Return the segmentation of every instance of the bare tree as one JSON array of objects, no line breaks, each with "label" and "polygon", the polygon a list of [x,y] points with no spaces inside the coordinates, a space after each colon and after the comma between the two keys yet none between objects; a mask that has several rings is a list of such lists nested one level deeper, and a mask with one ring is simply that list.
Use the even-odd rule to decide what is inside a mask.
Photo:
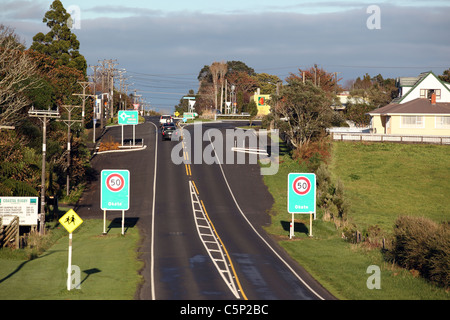
[{"label": "bare tree", "polygon": [[214,99],[214,104],[216,110],[217,108],[217,88],[218,80],[219,76],[220,64],[219,62],[213,62],[210,67],[211,74],[212,74],[214,89],[215,98]]},{"label": "bare tree", "polygon": [[218,72],[219,72],[220,81],[221,87],[221,95],[220,110],[222,113],[223,103],[223,94],[224,86],[225,76],[227,72],[228,68],[227,64],[225,62],[221,62],[223,63],[220,63]]},{"label": "bare tree", "polygon": [[12,28],[0,24],[0,125],[9,126],[17,124],[21,117],[20,110],[29,105],[31,100],[25,95],[26,91],[37,87],[38,78],[35,76],[37,73],[37,66],[26,53],[22,44]]}]

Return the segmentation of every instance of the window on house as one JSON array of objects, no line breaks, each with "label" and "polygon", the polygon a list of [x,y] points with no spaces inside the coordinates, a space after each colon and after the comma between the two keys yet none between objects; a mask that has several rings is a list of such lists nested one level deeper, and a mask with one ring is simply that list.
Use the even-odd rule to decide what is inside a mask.
[{"label": "window on house", "polygon": [[435,118],[436,122],[436,128],[441,129],[450,129],[450,116],[438,116]]},{"label": "window on house", "polygon": [[422,116],[401,116],[401,128],[424,128],[424,117]]},{"label": "window on house", "polygon": [[431,96],[434,92],[436,95],[436,99],[439,100],[440,100],[441,96],[441,89],[420,89],[420,98],[426,98],[431,99]]}]

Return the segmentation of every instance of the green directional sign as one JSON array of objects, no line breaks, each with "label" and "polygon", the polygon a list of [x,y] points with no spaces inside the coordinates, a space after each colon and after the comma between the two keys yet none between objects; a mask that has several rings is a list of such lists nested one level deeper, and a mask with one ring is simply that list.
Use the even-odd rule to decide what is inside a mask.
[{"label": "green directional sign", "polygon": [[314,173],[290,173],[288,176],[288,213],[309,214],[316,214],[316,177]]},{"label": "green directional sign", "polygon": [[132,110],[120,110],[118,113],[118,124],[121,125],[137,125],[138,123],[138,111]]},{"label": "green directional sign", "polygon": [[110,210],[114,211],[127,210],[129,209],[129,205],[130,179],[130,172],[127,170],[102,170],[101,175],[101,210]]}]

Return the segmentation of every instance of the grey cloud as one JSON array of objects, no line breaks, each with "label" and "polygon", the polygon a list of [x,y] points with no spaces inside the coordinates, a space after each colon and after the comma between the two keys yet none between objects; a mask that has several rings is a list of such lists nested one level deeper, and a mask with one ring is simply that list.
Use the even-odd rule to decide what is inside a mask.
[{"label": "grey cloud", "polygon": [[[81,43],[80,51],[87,59],[89,64],[96,64],[99,59],[117,59],[121,67],[133,71],[148,73],[192,74],[194,84],[198,73],[204,65],[223,60],[240,60],[257,70],[267,70],[283,78],[290,72],[297,72],[296,66],[306,68],[316,63],[331,72],[340,72],[345,81],[367,73],[374,75],[381,73],[384,77],[414,76],[423,71],[422,67],[437,66],[449,68],[450,45],[448,38],[450,7],[431,8],[399,7],[381,4],[381,30],[369,30],[366,26],[367,18],[366,7],[339,12],[313,15],[281,12],[272,13],[204,14],[196,12],[161,14],[155,11],[141,12],[125,18],[82,19],[82,28],[74,31]],[[182,86],[175,92],[186,92],[194,87]],[[442,73],[442,68],[432,70],[438,74]],[[181,98],[175,95],[173,106]],[[136,10],[129,7],[128,12],[132,13]],[[118,6],[109,10],[122,10]],[[354,2],[348,1],[348,7]]]}]

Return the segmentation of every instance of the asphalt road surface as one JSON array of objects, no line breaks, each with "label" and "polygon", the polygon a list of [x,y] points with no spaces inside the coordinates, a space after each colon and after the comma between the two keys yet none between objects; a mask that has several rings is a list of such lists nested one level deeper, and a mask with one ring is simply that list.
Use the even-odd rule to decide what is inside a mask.
[{"label": "asphalt road surface", "polygon": [[[129,169],[131,174],[130,209],[126,213],[126,226],[137,224],[143,236],[141,251],[145,266],[142,272],[145,282],[136,294],[136,299],[149,300],[311,300],[334,299],[329,293],[284,252],[272,238],[265,233],[261,227],[270,223],[269,211],[274,200],[264,185],[258,164],[249,162],[247,154],[245,164],[232,164],[223,157],[219,160],[219,154],[233,153],[230,145],[225,144],[226,136],[235,127],[236,123],[220,123],[186,126],[184,141],[162,141],[157,118],[147,118],[147,122],[136,127],[136,138],[144,140],[145,150],[102,154],[96,155],[91,163],[98,173],[103,169]],[[84,195],[77,210],[81,217],[102,218],[103,213],[100,209],[100,181],[95,181]],[[104,138],[110,135],[120,142],[121,136],[120,126],[108,130]],[[109,220],[122,217],[120,212],[111,211],[106,214]],[[209,129],[215,130],[212,135],[223,136],[223,144],[207,133]],[[125,128],[125,138],[131,138],[131,128]],[[214,141],[215,151],[210,141]]]}]

